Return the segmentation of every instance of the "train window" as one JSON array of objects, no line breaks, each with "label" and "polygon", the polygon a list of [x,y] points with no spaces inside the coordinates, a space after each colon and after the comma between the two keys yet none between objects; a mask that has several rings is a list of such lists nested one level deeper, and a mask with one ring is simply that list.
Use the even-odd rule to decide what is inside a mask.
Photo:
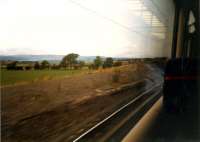
[{"label": "train window", "polygon": [[[194,9],[190,11],[189,18],[184,17],[186,10],[174,3],[182,0],[0,0],[0,84],[1,106],[1,133],[2,141],[15,142],[60,142],[64,141],[69,142],[122,141],[123,137],[127,134],[152,107],[155,103],[160,102],[164,98],[163,89],[168,93],[175,94],[176,90],[183,90],[179,84],[180,80],[191,79],[197,77],[190,72],[194,72],[196,64],[188,65],[188,61],[184,58],[169,60],[173,51],[178,51],[173,55],[183,54],[188,57],[195,53],[196,40],[194,40],[198,29],[196,25],[198,20],[195,16]],[[184,74],[183,68],[188,68],[190,73]],[[172,86],[173,89],[165,90]],[[189,19],[186,23],[183,19]],[[180,35],[176,39],[175,34]],[[171,46],[177,44],[177,48]],[[171,103],[178,102],[175,99]],[[182,47],[190,46],[187,49]],[[177,11],[182,11],[178,15]],[[182,29],[187,26],[187,30]],[[111,139],[112,136],[117,139]]]}]

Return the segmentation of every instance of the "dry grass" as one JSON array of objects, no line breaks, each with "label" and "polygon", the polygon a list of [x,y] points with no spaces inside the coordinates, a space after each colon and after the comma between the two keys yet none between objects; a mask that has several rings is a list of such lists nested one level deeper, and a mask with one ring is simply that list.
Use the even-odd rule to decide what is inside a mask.
[{"label": "dry grass", "polygon": [[55,141],[56,138],[62,139],[63,136],[70,136],[68,140],[72,140],[74,136],[81,133],[85,129],[93,125],[110,113],[124,101],[126,101],[135,95],[138,90],[125,92],[118,95],[104,95],[103,93],[99,93],[98,90],[104,91],[110,88],[115,88],[127,83],[131,83],[137,80],[140,80],[146,77],[148,69],[144,64],[135,64],[116,68],[121,71],[119,76],[118,74],[118,81],[113,81],[113,76],[116,72],[112,69],[101,70],[85,74],[78,74],[72,77],[49,80],[45,80],[34,82],[28,84],[5,87],[1,88],[2,94],[2,131],[4,132],[2,135],[3,140],[10,141],[18,141],[22,142],[33,141]]}]

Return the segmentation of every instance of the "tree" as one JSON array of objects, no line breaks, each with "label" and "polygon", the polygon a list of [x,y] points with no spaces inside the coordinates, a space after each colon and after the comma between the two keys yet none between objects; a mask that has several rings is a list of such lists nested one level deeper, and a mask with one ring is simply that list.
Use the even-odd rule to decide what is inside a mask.
[{"label": "tree", "polygon": [[35,62],[34,66],[34,70],[35,69],[37,70],[41,68],[39,62]]},{"label": "tree", "polygon": [[94,61],[94,68],[97,69],[101,66],[102,66],[102,64],[103,62],[101,57],[99,56],[97,56]]},{"label": "tree", "polygon": [[15,70],[16,68],[16,66],[18,62],[16,61],[12,62],[7,65],[7,70]]},{"label": "tree", "polygon": [[91,71],[91,69],[95,69],[94,64],[92,63],[88,65],[88,67]]},{"label": "tree", "polygon": [[79,61],[79,67],[82,68],[85,66],[85,62],[83,61]]},{"label": "tree", "polygon": [[61,62],[60,64],[61,66],[66,68],[67,67],[71,68],[70,69],[74,68],[74,65],[78,63],[77,60],[77,58],[80,56],[77,54],[71,53],[65,56],[64,57]]},{"label": "tree", "polygon": [[60,69],[60,65],[53,64],[51,67],[51,69],[57,70]]},{"label": "tree", "polygon": [[107,58],[106,58],[105,62],[104,60],[103,68],[109,68],[113,66],[113,58],[109,57]]},{"label": "tree", "polygon": [[45,69],[50,67],[50,63],[46,60],[44,60],[43,62],[42,60],[41,67],[43,69]]},{"label": "tree", "polygon": [[77,64],[74,65],[74,69],[81,69],[85,66],[85,62],[83,61],[78,61]]}]

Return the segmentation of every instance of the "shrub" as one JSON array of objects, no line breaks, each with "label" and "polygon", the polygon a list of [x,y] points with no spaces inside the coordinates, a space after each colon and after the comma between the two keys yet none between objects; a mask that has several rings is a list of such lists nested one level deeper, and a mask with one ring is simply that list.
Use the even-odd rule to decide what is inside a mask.
[{"label": "shrub", "polygon": [[93,69],[99,69],[99,67],[101,67],[103,63],[102,58],[100,56],[96,56],[96,57],[92,66]]},{"label": "shrub", "polygon": [[107,57],[103,64],[103,68],[109,68],[113,66],[113,60],[110,56],[108,59]]},{"label": "shrub", "polygon": [[37,70],[41,69],[41,67],[39,63],[40,62],[35,62],[34,69]]},{"label": "shrub", "polygon": [[16,66],[18,62],[16,61],[12,62],[7,65],[7,70],[15,70],[16,68]]},{"label": "shrub", "polygon": [[50,64],[47,60],[43,60],[41,63],[41,69],[43,69],[50,68]]}]

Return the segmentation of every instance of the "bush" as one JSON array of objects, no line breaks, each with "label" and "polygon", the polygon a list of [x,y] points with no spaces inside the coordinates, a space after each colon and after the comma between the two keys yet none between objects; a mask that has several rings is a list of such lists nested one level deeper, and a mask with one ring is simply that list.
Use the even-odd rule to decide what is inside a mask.
[{"label": "bush", "polygon": [[108,59],[107,57],[103,64],[103,68],[111,68],[113,65],[113,60],[110,56]]},{"label": "bush", "polygon": [[41,63],[41,69],[45,69],[48,68],[49,69],[50,68],[50,64],[47,60],[43,60]]},{"label": "bush", "polygon": [[7,66],[7,70],[16,70],[17,67],[16,66],[18,62],[16,61],[13,62],[8,64]]},{"label": "bush", "polygon": [[53,64],[51,68],[52,69],[57,70],[61,68],[60,65]]},{"label": "bush", "polygon": [[40,62],[35,62],[34,69],[37,70],[41,69],[41,67],[39,63]]},{"label": "bush", "polygon": [[89,64],[91,65],[88,65],[88,68],[91,70],[95,70],[99,68],[93,64]]},{"label": "bush", "polygon": [[92,63],[92,68],[95,69],[99,69],[99,67],[101,67],[103,63],[102,58],[100,56],[96,56],[96,57],[93,64]]}]

